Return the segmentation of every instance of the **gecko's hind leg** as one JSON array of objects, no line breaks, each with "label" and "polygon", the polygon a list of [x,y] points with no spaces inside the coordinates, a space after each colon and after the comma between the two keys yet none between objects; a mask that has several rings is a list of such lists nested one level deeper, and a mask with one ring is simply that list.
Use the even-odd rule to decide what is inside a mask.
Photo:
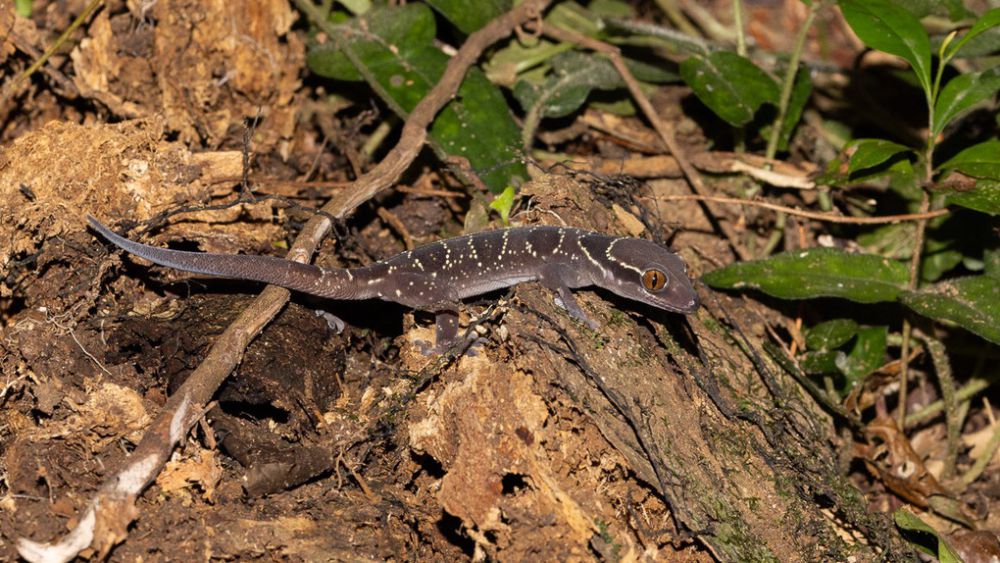
[{"label": "gecko's hind leg", "polygon": [[314,311],[315,315],[322,318],[326,321],[328,328],[338,334],[342,334],[347,324],[339,317],[329,312],[318,309]]},{"label": "gecko's hind leg", "polygon": [[435,344],[432,346],[424,340],[415,342],[424,356],[448,353],[449,350],[465,348],[465,353],[471,356],[477,356],[476,348],[483,343],[484,339],[480,337],[473,331],[471,335],[460,334],[458,321],[459,317],[457,309],[444,309],[436,312],[436,331]]}]

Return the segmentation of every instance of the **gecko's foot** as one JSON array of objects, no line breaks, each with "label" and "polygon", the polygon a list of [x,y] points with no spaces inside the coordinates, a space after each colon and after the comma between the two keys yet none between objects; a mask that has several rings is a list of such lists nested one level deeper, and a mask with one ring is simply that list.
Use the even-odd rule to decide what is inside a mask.
[{"label": "gecko's foot", "polygon": [[337,334],[341,334],[346,327],[346,323],[341,319],[331,313],[321,310],[314,310],[316,316],[321,317],[326,321],[329,328]]},{"label": "gecko's foot", "polygon": [[581,322],[592,330],[597,330],[600,325],[591,319],[580,309],[578,305],[569,308],[559,295],[555,295],[553,299],[555,304],[564,310],[573,318]]},{"label": "gecko's foot", "polygon": [[425,340],[416,340],[412,342],[417,348],[421,354],[426,357],[427,356],[439,355],[441,353],[438,349],[438,347]]}]

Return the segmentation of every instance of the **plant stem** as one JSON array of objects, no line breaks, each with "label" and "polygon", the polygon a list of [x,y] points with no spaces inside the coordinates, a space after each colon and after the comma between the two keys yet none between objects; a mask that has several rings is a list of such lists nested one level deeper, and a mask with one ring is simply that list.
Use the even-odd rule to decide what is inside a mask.
[{"label": "plant stem", "polygon": [[954,380],[944,344],[939,340],[923,334],[916,332],[915,336],[923,341],[932,360],[938,380],[942,397],[945,414],[947,453],[942,474],[942,479],[949,479],[954,473],[958,454],[961,417]]},{"label": "plant stem", "polygon": [[779,101],[778,112],[772,127],[766,151],[766,158],[774,159],[782,132],[782,126],[786,116],[805,42],[820,3],[815,1],[811,6],[805,21],[802,25],[796,38],[796,42],[792,51],[785,74]]},{"label": "plant stem", "polygon": [[[925,213],[929,211],[930,203],[928,188],[933,178],[933,159],[936,141],[934,132],[935,104],[940,87],[941,79],[946,62],[942,56],[939,61],[934,80],[929,91],[925,92],[928,109],[928,136],[923,157],[924,165],[924,176],[921,188],[922,194],[920,212]],[[901,429],[905,425],[908,391],[908,355],[912,328],[908,318],[904,317],[902,331],[901,360],[898,415],[896,420]],[[910,276],[908,287],[909,291],[914,291],[917,287],[926,228],[928,219],[921,219],[917,223],[910,266]]]},{"label": "plant stem", "polygon": [[662,10],[673,24],[686,35],[699,38],[700,34],[698,30],[684,14],[677,5],[675,0],[654,0],[658,7]]},{"label": "plant stem", "polygon": [[743,17],[743,9],[741,0],[732,0],[733,16],[737,42],[737,54],[745,58],[748,54],[747,49]]},{"label": "plant stem", "polygon": [[[816,2],[810,8],[805,21],[799,31],[785,74],[779,101],[778,112],[771,130],[766,151],[766,159],[773,159],[776,154],[794,85],[806,38],[820,3]],[[778,244],[784,231],[784,227],[787,217],[779,212],[771,237],[766,244],[761,256],[766,257]],[[742,21],[737,21],[738,36],[742,39]],[[734,12],[740,14],[739,0],[734,0]]]},{"label": "plant stem", "polygon": [[[957,390],[955,397],[956,401],[961,402],[967,401],[979,393],[988,388],[995,383],[996,376],[983,379],[974,379],[961,388]],[[907,416],[905,423],[907,427],[911,427],[932,417],[944,410],[944,400],[938,400]]]}]

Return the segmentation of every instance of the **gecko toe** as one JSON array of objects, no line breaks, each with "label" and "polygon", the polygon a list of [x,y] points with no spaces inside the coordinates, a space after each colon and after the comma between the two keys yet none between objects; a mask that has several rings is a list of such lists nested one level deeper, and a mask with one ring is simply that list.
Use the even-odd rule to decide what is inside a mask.
[{"label": "gecko toe", "polygon": [[347,324],[341,319],[331,313],[321,310],[315,310],[315,314],[319,317],[323,318],[327,323],[327,326],[337,334],[342,334]]}]

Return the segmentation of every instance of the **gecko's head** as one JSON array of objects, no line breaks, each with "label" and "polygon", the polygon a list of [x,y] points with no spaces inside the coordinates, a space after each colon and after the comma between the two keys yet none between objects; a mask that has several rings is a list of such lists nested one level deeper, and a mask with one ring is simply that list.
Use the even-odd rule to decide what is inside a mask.
[{"label": "gecko's head", "polygon": [[632,238],[617,239],[607,249],[608,262],[612,268],[612,281],[607,287],[619,295],[670,311],[688,314],[695,312],[699,306],[699,299],[687,274],[687,265],[679,256],[650,241]]}]

